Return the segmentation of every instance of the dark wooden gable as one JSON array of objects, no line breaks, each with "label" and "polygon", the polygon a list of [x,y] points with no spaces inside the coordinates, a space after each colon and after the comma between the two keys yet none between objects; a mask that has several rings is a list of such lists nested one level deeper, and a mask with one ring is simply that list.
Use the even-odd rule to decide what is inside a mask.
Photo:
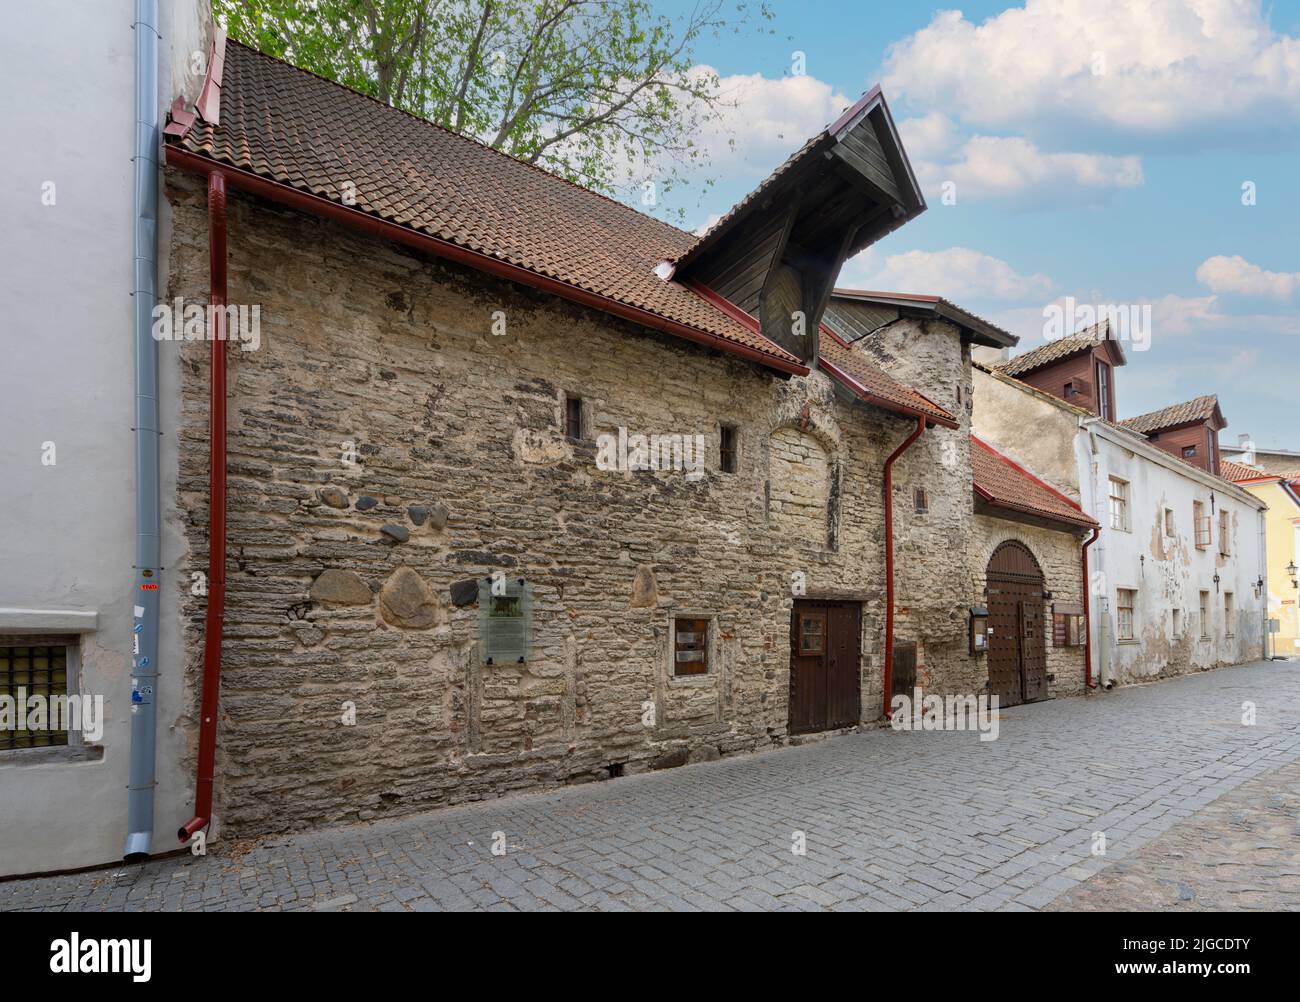
[{"label": "dark wooden gable", "polygon": [[879,90],[867,95],[824,132],[812,140],[724,218],[677,262],[677,279],[702,284],[759,319],[761,333],[805,361],[817,357],[819,327],[840,268],[848,258],[925,209],[925,204]]}]

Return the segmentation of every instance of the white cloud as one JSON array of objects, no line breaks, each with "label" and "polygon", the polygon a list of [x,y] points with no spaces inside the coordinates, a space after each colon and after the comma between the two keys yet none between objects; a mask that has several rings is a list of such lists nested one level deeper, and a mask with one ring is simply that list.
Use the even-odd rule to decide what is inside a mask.
[{"label": "white cloud", "polygon": [[973,197],[1033,198],[1071,201],[1097,197],[1115,189],[1136,187],[1144,182],[1140,158],[1075,152],[1046,152],[1025,138],[977,135],[961,141],[954,124],[942,113],[931,113],[923,117],[905,120],[899,126],[907,151],[927,197],[938,201],[947,182],[954,183],[957,202]]},{"label": "white cloud", "polygon": [[1238,256],[1218,256],[1207,258],[1196,270],[1196,279],[1215,293],[1236,293],[1246,295],[1261,295],[1282,299],[1288,297],[1300,287],[1300,272],[1289,273],[1268,271]]},{"label": "white cloud", "polygon": [[847,262],[837,282],[840,286],[928,295],[940,295],[960,304],[964,301],[1021,300],[1046,295],[1052,288],[1053,282],[1043,274],[1023,275],[1005,261],[968,248],[956,247],[936,252],[914,250],[880,259],[875,254],[865,253]]},{"label": "white cloud", "polygon": [[1026,0],[1024,7],[1012,8],[977,25],[955,10],[938,12],[926,27],[890,47],[886,60],[885,89],[928,107],[943,107],[962,120],[982,127],[1059,130],[1082,125],[1139,136],[1181,133],[1204,142],[1212,138],[1214,125],[1276,133],[1280,126],[1300,124],[1300,39],[1272,32],[1258,0]]},{"label": "white cloud", "polygon": [[[739,74],[719,77],[718,88],[722,102],[719,116],[705,125],[693,138],[697,146],[707,152],[712,168],[743,168],[763,178],[826,125],[834,121],[856,98],[838,91],[830,84],[807,75],[768,79],[760,74]],[[692,68],[692,74],[717,72],[711,67],[703,65]]]}]

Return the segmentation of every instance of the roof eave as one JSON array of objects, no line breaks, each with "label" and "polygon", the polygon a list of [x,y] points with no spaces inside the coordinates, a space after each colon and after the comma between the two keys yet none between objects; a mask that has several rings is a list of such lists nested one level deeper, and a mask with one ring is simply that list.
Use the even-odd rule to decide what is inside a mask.
[{"label": "roof eave", "polygon": [[201,175],[220,172],[232,187],[302,210],[335,220],[397,242],[557,296],[720,351],[790,375],[806,376],[810,368],[797,361],[780,357],[680,323],[644,309],[572,285],[517,265],[339,203],[193,152],[170,143],[166,147],[166,164]]}]

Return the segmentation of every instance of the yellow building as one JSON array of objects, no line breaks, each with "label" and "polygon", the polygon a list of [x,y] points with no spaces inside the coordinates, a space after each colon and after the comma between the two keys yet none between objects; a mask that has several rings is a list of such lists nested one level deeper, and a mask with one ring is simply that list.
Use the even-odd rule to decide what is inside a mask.
[{"label": "yellow building", "polygon": [[1297,587],[1300,558],[1300,470],[1285,474],[1271,473],[1235,462],[1225,460],[1221,472],[1224,477],[1245,489],[1268,505],[1266,521],[1268,616],[1279,623],[1278,632],[1270,634],[1268,652],[1275,656],[1300,657],[1300,592]]}]

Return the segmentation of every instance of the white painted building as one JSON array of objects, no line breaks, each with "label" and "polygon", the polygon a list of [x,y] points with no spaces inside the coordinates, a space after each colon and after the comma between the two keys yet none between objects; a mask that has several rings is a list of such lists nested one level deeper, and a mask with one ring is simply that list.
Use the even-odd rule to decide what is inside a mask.
[{"label": "white painted building", "polygon": [[[50,0],[8,6],[0,50],[0,134],[5,152],[0,212],[5,222],[0,290],[6,323],[0,381],[5,431],[0,441],[0,672],[0,681],[13,676],[30,694],[54,686],[103,700],[106,720],[97,741],[72,732],[65,744],[25,738],[14,726],[0,731],[0,876],[89,866],[121,859],[127,827],[135,552],[133,281],[133,170],[135,107],[135,5],[132,0]],[[182,711],[177,586],[163,571],[159,663],[155,853],[173,848],[176,827],[189,817],[194,775],[181,765],[192,760],[175,725]],[[202,82],[211,20],[206,0],[164,0],[159,4],[158,91],[159,123],[173,98],[184,91],[192,100]],[[162,496],[175,498],[177,413],[175,365],[162,367]],[[171,528],[176,514],[163,507],[162,566],[176,559],[185,537]],[[164,214],[157,246],[168,247]],[[169,265],[160,256],[158,271],[164,278]]]},{"label": "white painted building", "polygon": [[1108,686],[1263,658],[1266,600],[1261,583],[1264,576],[1264,504],[1241,488],[1156,446],[1144,436],[996,369],[976,363],[972,425],[974,432],[1075,500],[1102,525],[1097,539],[1088,549],[1090,585],[1090,634],[1093,679]]}]

